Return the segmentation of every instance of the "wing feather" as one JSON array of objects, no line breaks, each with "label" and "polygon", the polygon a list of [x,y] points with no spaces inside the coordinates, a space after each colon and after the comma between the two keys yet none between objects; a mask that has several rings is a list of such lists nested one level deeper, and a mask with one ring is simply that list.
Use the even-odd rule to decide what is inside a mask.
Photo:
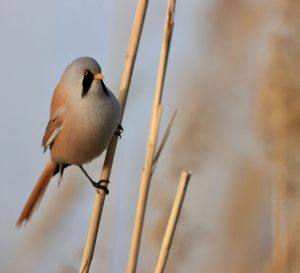
[{"label": "wing feather", "polygon": [[44,151],[46,151],[49,146],[50,148],[56,138],[62,130],[63,128],[63,122],[64,114],[66,106],[66,92],[63,92],[64,90],[63,86],[60,83],[55,90],[53,96],[51,104],[50,117],[50,121],[49,121],[43,137],[42,144],[43,149],[44,147]]},{"label": "wing feather", "polygon": [[63,122],[61,116],[58,116],[54,119],[49,121],[49,122],[45,131],[45,133],[42,142],[42,146],[44,149],[44,151],[46,151],[48,147],[52,146],[51,145],[54,141],[63,128]]}]

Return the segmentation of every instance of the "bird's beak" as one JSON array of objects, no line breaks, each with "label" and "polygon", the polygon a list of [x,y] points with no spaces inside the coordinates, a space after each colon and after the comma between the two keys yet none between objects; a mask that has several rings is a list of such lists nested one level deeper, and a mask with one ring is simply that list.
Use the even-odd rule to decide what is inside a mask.
[{"label": "bird's beak", "polygon": [[94,80],[103,80],[104,78],[103,74],[99,73],[98,73],[94,75]]}]

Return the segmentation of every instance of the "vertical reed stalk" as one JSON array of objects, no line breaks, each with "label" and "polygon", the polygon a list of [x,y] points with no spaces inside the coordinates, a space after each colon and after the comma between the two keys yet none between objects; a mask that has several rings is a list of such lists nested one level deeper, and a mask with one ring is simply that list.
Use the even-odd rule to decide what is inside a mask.
[{"label": "vertical reed stalk", "polygon": [[184,199],[186,191],[191,174],[192,173],[184,170],[183,169],[180,179],[177,191],[169,219],[164,236],[161,247],[160,251],[155,270],[154,272],[157,273],[163,273],[167,260],[171,246],[179,216]]},{"label": "vertical reed stalk", "polygon": [[[134,65],[144,21],[148,3],[148,0],[139,0],[133,25],[128,47],[126,57],[123,73],[120,86],[119,101],[122,108],[122,116],[123,116],[132,75]],[[79,273],[88,273],[92,260],[96,242],[102,212],[105,199],[105,194],[103,190],[97,190],[95,198],[89,227],[85,245]],[[118,137],[114,136],[108,148],[105,159],[103,168],[101,174],[101,179],[109,179],[112,167],[113,161],[118,139]]]},{"label": "vertical reed stalk", "polygon": [[168,0],[167,12],[166,17],[161,52],[157,78],[156,89],[153,106],[148,137],[148,140],[145,160],[141,178],[141,183],[136,212],[134,227],[130,251],[127,270],[127,273],[135,273],[137,265],[139,251],[144,218],[148,194],[152,171],[153,163],[156,147],[162,108],[161,101],[166,69],[170,45],[174,24],[175,0]]}]

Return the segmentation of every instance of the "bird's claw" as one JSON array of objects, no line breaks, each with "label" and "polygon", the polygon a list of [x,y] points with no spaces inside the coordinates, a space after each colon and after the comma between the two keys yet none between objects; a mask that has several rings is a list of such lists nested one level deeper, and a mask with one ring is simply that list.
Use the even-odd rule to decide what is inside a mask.
[{"label": "bird's claw", "polygon": [[109,194],[109,191],[106,185],[102,185],[102,183],[109,183],[111,182],[107,179],[102,179],[97,182],[92,182],[92,185],[97,189],[101,189],[106,193],[104,194]]},{"label": "bird's claw", "polygon": [[115,134],[119,137],[120,137],[121,140],[121,134],[122,134],[124,130],[121,124],[120,124],[115,132]]}]

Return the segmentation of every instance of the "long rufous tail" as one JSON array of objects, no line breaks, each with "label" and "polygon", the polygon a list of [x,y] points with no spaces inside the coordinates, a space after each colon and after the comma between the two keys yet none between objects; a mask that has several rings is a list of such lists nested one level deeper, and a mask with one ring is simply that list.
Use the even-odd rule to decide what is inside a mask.
[{"label": "long rufous tail", "polygon": [[22,224],[27,222],[31,217],[41,200],[53,175],[54,175],[58,164],[50,159],[48,163],[46,165],[36,184],[31,193],[22,211],[16,224],[17,227],[21,227]]}]

